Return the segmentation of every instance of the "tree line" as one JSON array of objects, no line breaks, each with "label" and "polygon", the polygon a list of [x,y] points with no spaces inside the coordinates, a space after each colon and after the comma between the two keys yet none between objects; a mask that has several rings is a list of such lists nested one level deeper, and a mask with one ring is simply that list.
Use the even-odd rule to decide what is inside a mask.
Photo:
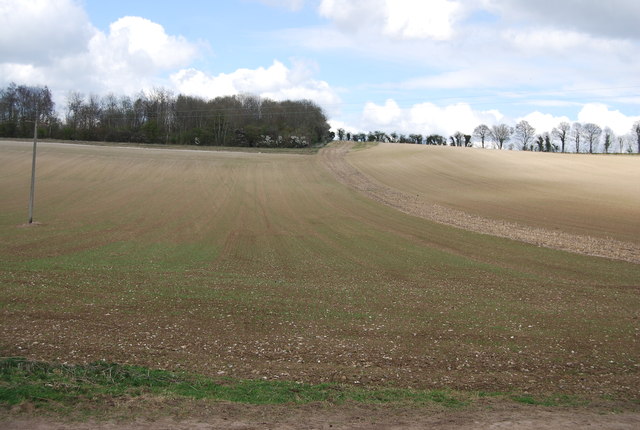
[{"label": "tree line", "polygon": [[635,122],[629,134],[616,136],[609,127],[604,128],[592,123],[562,122],[550,132],[537,133],[534,127],[524,120],[512,127],[506,124],[478,125],[471,135],[457,132],[447,137],[437,134],[403,134],[374,131],[366,133],[350,133],[341,128],[337,130],[337,136],[333,133],[321,108],[310,100],[286,101],[275,101],[251,95],[238,95],[206,99],[181,94],[177,96],[165,89],[155,89],[149,92],[142,92],[134,97],[110,95],[100,96],[70,92],[62,116],[58,116],[49,87],[17,85],[12,83],[5,88],[0,88],[0,137],[27,138],[33,136],[35,119],[38,123],[38,135],[44,138],[71,140],[230,146],[277,147],[305,147],[328,142],[336,137],[340,140],[389,142],[490,148],[548,152],[640,152],[640,121]]},{"label": "tree line", "polygon": [[420,134],[400,134],[393,132],[388,134],[380,131],[353,133],[340,128],[336,134],[339,140],[366,142],[370,141],[434,145],[445,145],[465,147],[474,146],[474,142],[482,148],[515,149],[526,151],[553,152],[586,152],[590,153],[601,152],[605,153],[614,152],[640,153],[640,121],[635,122],[628,134],[616,136],[609,127],[602,128],[594,123],[562,122],[550,132],[537,133],[534,127],[529,124],[526,120],[522,120],[513,127],[503,123],[494,125],[490,127],[485,124],[478,125],[471,135],[457,132],[448,137],[437,134],[424,135]]},{"label": "tree line", "polygon": [[149,92],[142,92],[134,97],[110,94],[103,96],[89,95],[73,92],[68,95],[63,118],[57,115],[49,88],[12,84],[0,90],[0,136],[17,138],[33,136],[34,122],[38,121],[38,135],[45,138],[94,141],[258,147],[306,147],[327,142],[334,138],[324,113],[318,105],[308,100],[288,101],[275,101],[252,95],[242,95],[219,97],[210,100],[181,94],[176,96],[166,89],[155,89]]}]

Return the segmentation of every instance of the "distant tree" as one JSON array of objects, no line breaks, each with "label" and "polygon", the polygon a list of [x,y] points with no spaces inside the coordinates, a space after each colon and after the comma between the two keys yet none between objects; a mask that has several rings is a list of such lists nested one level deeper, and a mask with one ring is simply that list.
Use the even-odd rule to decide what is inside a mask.
[{"label": "distant tree", "polygon": [[593,123],[588,123],[583,125],[583,132],[585,137],[589,143],[589,153],[593,153],[594,142],[597,145],[598,140],[603,130],[597,125]]},{"label": "distant tree", "polygon": [[583,126],[579,122],[575,122],[573,125],[572,130],[572,134],[575,144],[575,152],[578,153],[580,152],[580,143],[583,132]]},{"label": "distant tree", "polygon": [[352,137],[351,133],[349,132],[347,132],[346,135],[346,139],[347,141],[351,141]]},{"label": "distant tree", "polygon": [[561,152],[564,153],[565,151],[565,145],[571,129],[571,125],[566,122],[561,122],[558,127],[553,129],[552,133],[555,137],[559,139],[561,143]]},{"label": "distant tree", "polygon": [[516,125],[514,133],[515,139],[520,143],[521,149],[526,150],[530,142],[534,139],[535,135],[535,128],[530,125],[526,120],[522,120]]},{"label": "distant tree", "polygon": [[[544,139],[542,135],[538,135],[534,140],[534,142],[537,146],[537,150],[541,152],[544,150]],[[536,149],[532,144],[531,150],[533,151]],[[526,148],[526,146],[522,149],[526,151],[527,146]]]},{"label": "distant tree", "polygon": [[490,136],[491,131],[487,125],[483,124],[481,124],[474,129],[473,134],[474,137],[481,140],[482,149],[483,148],[485,148],[485,140],[489,138]]},{"label": "distant tree", "polygon": [[549,133],[545,132],[544,134],[545,150],[547,152],[556,152],[557,150],[557,146],[552,143],[552,141],[551,137]]},{"label": "distant tree", "polygon": [[338,138],[340,141],[344,140],[345,134],[345,130],[342,128],[340,128],[337,130]]},{"label": "distant tree", "polygon": [[640,155],[640,121],[637,121],[633,124],[632,128],[632,132],[636,134],[635,135],[637,143],[637,150]]},{"label": "distant tree", "polygon": [[513,128],[505,124],[500,124],[492,126],[491,130],[490,137],[498,149],[503,149],[504,144],[509,141],[513,132]]},{"label": "distant tree", "polygon": [[[46,87],[18,85],[11,83],[8,87],[0,90],[0,135],[8,137],[32,137],[34,130],[34,121],[37,118],[39,125],[55,123],[54,106],[50,90]],[[42,128],[38,126],[41,137],[45,131],[50,131],[50,127]]]},{"label": "distant tree", "polygon": [[385,132],[377,130],[372,133],[375,135],[375,140],[378,142],[387,142],[390,140],[389,139]]},{"label": "distant tree", "polygon": [[603,144],[605,153],[609,153],[609,150],[615,138],[613,134],[613,132],[610,127],[605,127],[604,132],[603,130],[604,136],[604,140]]},{"label": "distant tree", "polygon": [[427,136],[424,142],[428,145],[446,145],[446,141],[445,137],[437,134],[432,134],[428,136]]},{"label": "distant tree", "polygon": [[465,134],[464,136],[463,134],[464,140],[464,146],[466,147],[470,147],[472,146],[471,141],[472,136],[470,135]]},{"label": "distant tree", "polygon": [[626,142],[627,144],[628,136],[626,135],[621,135],[623,136],[618,136],[618,137],[619,153],[623,153],[624,151],[624,146]]},{"label": "distant tree", "polygon": [[464,146],[465,140],[464,134],[458,131],[451,137],[450,136],[451,146],[460,146],[458,147]]}]

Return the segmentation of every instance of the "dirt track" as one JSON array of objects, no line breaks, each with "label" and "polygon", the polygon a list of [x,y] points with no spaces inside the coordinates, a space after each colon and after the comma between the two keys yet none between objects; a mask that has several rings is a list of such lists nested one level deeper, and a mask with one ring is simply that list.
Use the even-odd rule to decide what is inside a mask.
[{"label": "dirt track", "polygon": [[407,430],[428,429],[450,430],[495,429],[530,430],[538,429],[571,430],[582,428],[596,428],[606,430],[632,430],[640,427],[640,413],[621,413],[615,414],[581,410],[516,407],[487,410],[434,412],[411,409],[350,406],[346,407],[326,407],[315,405],[293,408],[286,406],[275,406],[267,407],[240,405],[219,405],[203,414],[195,412],[189,419],[181,415],[173,418],[139,419],[133,422],[108,421],[72,423],[36,417],[0,420],[0,428],[16,430],[87,430],[91,429],[114,430],[165,430],[262,429],[310,430],[315,429],[360,429],[364,430],[403,429]]},{"label": "dirt track", "polygon": [[321,151],[321,156],[325,164],[341,182],[363,193],[374,200],[395,208],[405,213],[467,230],[516,240],[540,246],[593,256],[611,258],[640,264],[640,246],[634,243],[607,238],[594,237],[535,227],[523,224],[479,216],[434,203],[430,203],[411,194],[389,187],[364,174],[349,163],[345,157],[354,144],[343,142],[328,147]]}]

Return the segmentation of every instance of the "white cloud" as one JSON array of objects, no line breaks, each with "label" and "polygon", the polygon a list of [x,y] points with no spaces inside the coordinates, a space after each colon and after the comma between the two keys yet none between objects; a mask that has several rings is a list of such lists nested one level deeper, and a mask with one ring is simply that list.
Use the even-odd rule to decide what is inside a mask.
[{"label": "white cloud", "polygon": [[516,120],[518,122],[522,120],[526,121],[536,129],[536,133],[540,134],[546,132],[550,132],[562,122],[572,123],[568,117],[564,116],[556,116],[535,111],[527,115]]},{"label": "white cloud", "polygon": [[504,19],[511,21],[526,22],[535,25],[551,26],[610,37],[619,38],[640,38],[640,32],[638,28],[638,18],[640,14],[640,3],[636,0],[609,0],[605,1],[593,0],[534,0],[484,0],[482,5],[486,8],[502,15]]},{"label": "white cloud", "polygon": [[402,118],[403,114],[398,104],[392,99],[388,99],[385,104],[381,106],[371,102],[365,104],[362,116],[363,122],[368,124],[375,125],[373,129],[381,128],[385,130],[393,129],[393,127],[403,128],[403,122],[406,121]]},{"label": "white cloud", "polygon": [[446,135],[451,135],[458,131],[468,134],[472,133],[474,128],[480,124],[492,125],[498,123],[504,116],[495,110],[487,111],[481,111],[473,110],[469,104],[465,103],[458,103],[441,107],[431,103],[423,103],[415,105],[410,109],[409,116],[411,124],[422,128],[430,133],[438,133]]},{"label": "white cloud", "polygon": [[578,121],[582,123],[594,123],[603,128],[606,127],[610,127],[616,134],[621,135],[629,133],[634,122],[640,120],[640,116],[628,116],[617,110],[610,110],[608,106],[600,103],[589,103],[584,106],[578,115]]},{"label": "white cloud", "polygon": [[546,28],[510,29],[503,32],[501,37],[525,56],[545,57],[570,55],[574,58],[581,58],[583,53],[587,54],[589,60],[593,60],[594,53],[599,53],[600,55],[625,57],[634,51],[633,44],[629,40],[610,39],[599,37],[595,37],[586,33],[562,29]]},{"label": "white cloud", "polygon": [[268,68],[260,67],[256,69],[239,69],[231,73],[223,73],[216,75],[211,75],[195,69],[183,69],[171,75],[170,79],[176,89],[181,93],[208,98],[245,93],[249,93],[276,100],[293,99],[310,99],[330,109],[332,105],[339,103],[339,98],[333,89],[326,82],[313,79],[310,64],[302,62],[294,62],[293,68],[289,68],[281,62],[276,60]]},{"label": "white cloud", "polygon": [[367,103],[363,111],[359,126],[354,128],[371,131],[378,130],[389,132],[394,131],[407,134],[411,133],[451,135],[458,131],[469,135],[477,125],[482,124],[493,125],[503,120],[503,115],[496,110],[484,111],[473,110],[467,103],[458,103],[445,106],[439,106],[432,103],[424,103],[416,104],[408,108],[401,108],[394,100],[388,99],[383,106],[372,103]]},{"label": "white cloud", "polygon": [[179,36],[168,35],[161,25],[140,17],[123,17],[111,24],[107,34],[93,27],[79,4],[70,0],[38,0],[28,1],[0,0],[0,54],[0,86],[13,81],[23,84],[48,85],[54,92],[56,102],[60,103],[64,95],[71,91],[98,93],[110,92],[129,93],[161,84],[159,72],[186,65],[198,54],[198,46]]},{"label": "white cloud", "polygon": [[433,0],[429,1],[417,0],[322,0],[318,9],[320,15],[331,20],[343,30],[364,30],[399,39],[423,39],[446,40],[451,38],[456,18],[461,9],[459,2],[448,0]]},{"label": "white cloud", "polygon": [[79,53],[86,49],[86,45],[96,31],[90,24],[84,10],[75,2],[71,0],[30,0],[26,1],[0,0],[0,55],[1,63],[46,65],[56,61],[56,57]]},{"label": "white cloud", "polygon": [[353,126],[342,121],[329,119],[328,122],[330,126],[332,131],[336,132],[336,139],[337,137],[337,131],[338,129],[342,129],[349,133],[358,133],[365,132],[364,130],[353,127]]},{"label": "white cloud", "polygon": [[[162,26],[144,18],[128,16],[119,19],[110,25],[110,31],[108,35],[98,33],[90,42],[91,55],[103,61],[102,67],[108,67],[110,62],[115,62],[119,68],[130,63],[134,68],[141,67],[144,71],[153,72],[185,65],[197,55],[197,48],[183,37],[167,35]],[[102,53],[105,53],[105,57],[101,58]]]},{"label": "white cloud", "polygon": [[110,25],[110,29],[108,34],[97,32],[88,45],[88,50],[79,60],[94,81],[90,84],[95,88],[100,88],[107,91],[130,93],[154,86],[158,83],[157,77],[160,71],[168,70],[188,64],[198,53],[197,47],[182,37],[168,35],[161,25],[140,17],[123,17]]},{"label": "white cloud", "polygon": [[407,39],[415,39],[430,38],[438,40],[446,40],[452,37],[454,18],[460,7],[458,2],[443,0],[424,1],[420,0],[386,0],[387,15],[384,33],[396,37]]},{"label": "white cloud", "polygon": [[[97,94],[109,92],[128,94],[158,86],[171,86],[178,92],[206,97],[246,93],[251,93],[277,100],[290,99],[312,99],[328,110],[334,110],[340,99],[327,82],[314,79],[316,64],[297,60],[292,60],[292,67],[285,66],[282,62],[274,61],[272,65],[255,69],[242,68],[230,73],[211,74],[192,68],[184,68],[199,54],[198,46],[182,37],[168,34],[162,25],[141,17],[128,16],[118,19],[109,26],[108,32],[102,32],[92,26],[83,10],[71,0],[21,1],[0,0],[0,35],[6,36],[9,43],[18,45],[21,49],[12,47],[2,41],[0,48],[5,55],[0,61],[0,86],[13,81],[26,84],[49,85],[53,90],[60,109],[64,104],[64,98],[70,90]],[[22,25],[29,30],[30,21],[40,24],[32,39],[24,41],[15,36]],[[34,62],[33,58],[44,56],[52,50],[56,52],[45,62]],[[161,78],[163,72],[174,70],[167,81]],[[293,8],[302,3],[295,1],[284,2]]]},{"label": "white cloud", "polygon": [[347,31],[354,31],[363,28],[370,27],[373,22],[379,18],[379,11],[384,7],[383,0],[322,0],[318,8],[318,13],[323,17],[331,20],[341,29]]}]

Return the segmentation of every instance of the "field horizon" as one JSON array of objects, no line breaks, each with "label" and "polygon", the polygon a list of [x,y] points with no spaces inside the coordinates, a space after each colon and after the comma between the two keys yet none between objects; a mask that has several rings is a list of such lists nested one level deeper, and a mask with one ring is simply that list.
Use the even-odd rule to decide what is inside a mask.
[{"label": "field horizon", "polygon": [[[0,282],[2,286],[0,354],[59,363],[88,363],[101,360],[156,369],[182,370],[213,377],[343,384],[360,387],[524,393],[536,396],[560,395],[639,402],[640,266],[636,263],[573,253],[466,230],[405,213],[347,185],[327,164],[328,149],[312,154],[168,150],[39,143],[35,214],[36,226],[25,228],[31,157],[30,142],[0,141]],[[351,148],[341,156],[351,166],[372,181],[405,195],[415,195],[419,205],[438,205],[480,217],[567,233],[640,245],[639,227],[638,157],[569,157],[562,154],[528,154],[448,148],[421,148],[416,145],[381,145],[361,150]]]}]

